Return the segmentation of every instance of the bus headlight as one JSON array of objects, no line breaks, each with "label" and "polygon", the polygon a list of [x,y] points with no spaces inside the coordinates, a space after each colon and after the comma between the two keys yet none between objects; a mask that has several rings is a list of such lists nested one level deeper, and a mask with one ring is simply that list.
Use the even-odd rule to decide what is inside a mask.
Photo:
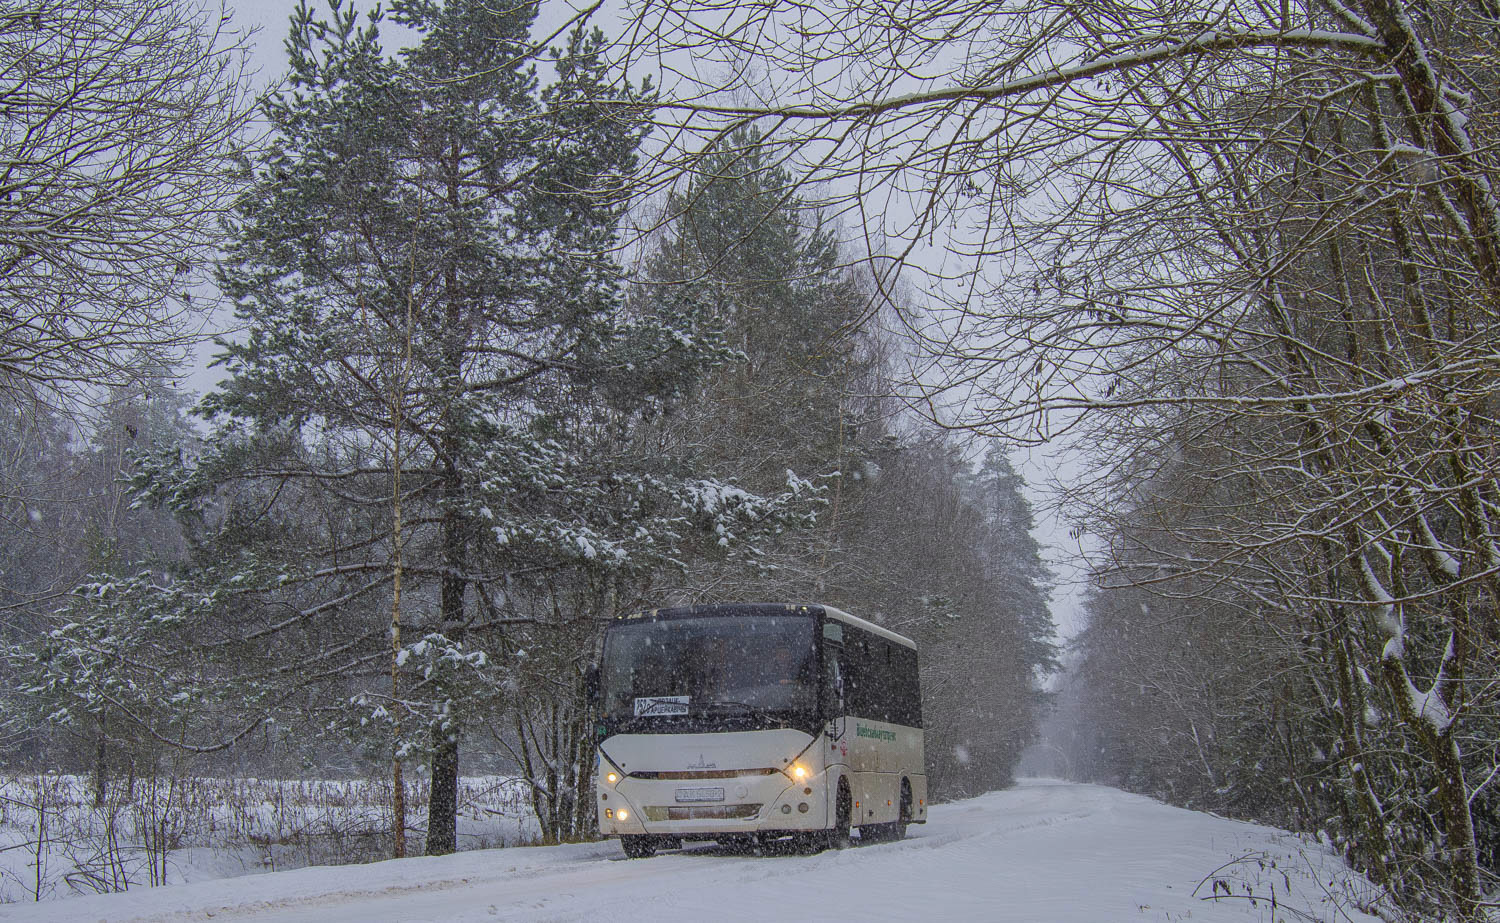
[{"label": "bus headlight", "polygon": [[613,785],[618,782],[619,778],[618,774],[614,772],[609,772],[605,777],[607,784]]},{"label": "bus headlight", "polygon": [[624,808],[616,810],[615,815],[616,819],[620,821],[626,821],[629,817],[629,812]]},{"label": "bus headlight", "polygon": [[806,766],[799,762],[792,765],[787,771],[788,775],[796,782],[804,782],[810,777],[811,773]]}]

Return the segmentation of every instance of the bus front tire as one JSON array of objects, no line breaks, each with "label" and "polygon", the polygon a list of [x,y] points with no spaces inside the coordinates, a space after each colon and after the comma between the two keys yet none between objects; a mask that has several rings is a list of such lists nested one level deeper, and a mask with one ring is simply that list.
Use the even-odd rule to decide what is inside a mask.
[{"label": "bus front tire", "polygon": [[647,835],[622,835],[621,840],[624,853],[627,857],[633,859],[648,858],[654,856],[657,850],[657,842],[655,837]]},{"label": "bus front tire", "polygon": [[852,844],[851,832],[852,824],[852,799],[847,783],[840,779],[836,801],[836,814],[834,826],[827,833],[827,844],[830,849],[848,849]]},{"label": "bus front tire", "polygon": [[828,847],[828,836],[826,830],[821,832],[801,833],[794,835],[791,847],[793,853],[800,855],[815,855]]}]

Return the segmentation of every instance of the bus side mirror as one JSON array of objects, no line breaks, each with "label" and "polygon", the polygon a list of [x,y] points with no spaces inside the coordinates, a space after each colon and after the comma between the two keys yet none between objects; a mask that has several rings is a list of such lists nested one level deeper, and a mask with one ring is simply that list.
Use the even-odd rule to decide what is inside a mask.
[{"label": "bus side mirror", "polygon": [[824,710],[832,716],[841,714],[844,710],[844,682],[839,663],[842,645],[834,643],[825,643],[823,650],[824,668],[822,687],[822,697]]}]

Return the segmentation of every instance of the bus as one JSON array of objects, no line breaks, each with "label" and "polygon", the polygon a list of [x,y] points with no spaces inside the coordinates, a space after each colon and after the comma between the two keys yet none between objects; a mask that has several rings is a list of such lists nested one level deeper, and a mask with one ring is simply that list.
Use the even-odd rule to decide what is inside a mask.
[{"label": "bus", "polygon": [[639,859],[695,839],[756,848],[776,843],[807,852],[849,846],[854,829],[863,843],[902,839],[909,824],[927,822],[927,795],[917,649],[912,640],[830,606],[774,603],[739,603],[655,609],[622,616],[606,627],[599,664],[589,680],[597,716],[596,791],[600,833],[620,839],[626,856]]}]

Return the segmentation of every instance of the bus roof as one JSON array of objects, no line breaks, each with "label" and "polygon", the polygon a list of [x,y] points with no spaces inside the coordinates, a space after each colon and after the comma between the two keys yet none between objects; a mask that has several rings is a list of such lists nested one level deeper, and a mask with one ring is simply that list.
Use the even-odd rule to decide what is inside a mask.
[{"label": "bus roof", "polygon": [[913,640],[868,621],[857,617],[831,606],[825,605],[821,607],[826,616],[870,632],[893,642],[915,649],[917,645]]},{"label": "bus roof", "polygon": [[743,616],[799,613],[813,615],[820,611],[828,618],[859,628],[898,644],[915,649],[917,645],[912,640],[880,626],[831,606],[818,604],[776,603],[722,603],[671,607],[643,610],[622,615],[621,619],[648,619],[700,616]]}]

